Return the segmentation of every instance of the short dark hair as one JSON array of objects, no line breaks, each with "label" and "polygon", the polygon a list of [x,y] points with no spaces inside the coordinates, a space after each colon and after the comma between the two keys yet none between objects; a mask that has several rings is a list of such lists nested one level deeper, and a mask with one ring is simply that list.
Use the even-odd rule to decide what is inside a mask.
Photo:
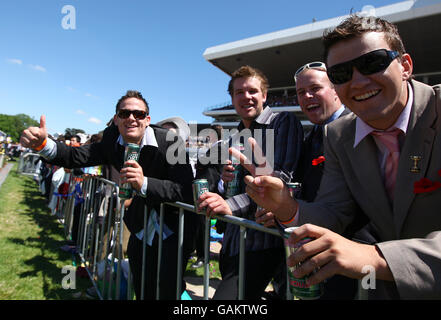
[{"label": "short dark hair", "polygon": [[268,79],[266,77],[263,73],[263,72],[256,68],[247,65],[241,67],[233,72],[231,76],[231,80],[229,82],[228,87],[228,91],[231,97],[232,95],[233,97],[234,89],[234,81],[239,78],[242,78],[255,77],[259,79],[261,83],[261,89],[263,94],[266,94],[268,89],[269,85]]},{"label": "short dark hair", "polygon": [[375,32],[384,33],[385,39],[390,47],[390,49],[398,52],[400,57],[406,52],[401,38],[395,25],[386,20],[371,16],[360,16],[356,14],[352,14],[347,18],[338,25],[338,26],[333,29],[329,29],[325,31],[322,38],[322,42],[324,46],[324,52],[323,57],[325,62],[327,62],[327,58],[331,47],[337,43],[344,40],[348,40],[353,38],[362,36],[364,33]]},{"label": "short dark hair", "polygon": [[123,101],[129,98],[136,98],[143,101],[146,107],[147,116],[149,113],[149,107],[147,102],[139,91],[133,90],[128,90],[125,95],[121,97],[118,101],[116,105],[116,113],[117,113]]}]

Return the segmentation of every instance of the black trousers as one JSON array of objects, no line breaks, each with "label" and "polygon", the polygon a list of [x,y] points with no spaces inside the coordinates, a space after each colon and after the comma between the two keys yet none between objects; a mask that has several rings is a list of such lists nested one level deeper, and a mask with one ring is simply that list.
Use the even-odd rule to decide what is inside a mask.
[{"label": "black trousers", "polygon": [[[160,300],[176,300],[177,276],[177,255],[178,251],[177,238],[177,234],[173,234],[163,241],[162,250],[161,269],[159,275],[159,282]],[[156,300],[156,286],[158,254],[158,236],[156,233],[151,246],[146,246],[145,284],[144,293],[144,300]],[[127,251],[130,266],[133,277],[133,284],[137,300],[141,299],[142,264],[143,254],[142,241],[132,234],[129,240]],[[183,256],[182,269],[184,274],[189,255],[188,249],[184,249]],[[185,282],[181,278],[182,288],[180,295],[185,289]]]},{"label": "black trousers", "polygon": [[[283,248],[269,249],[245,253],[244,288],[244,300],[260,300],[267,286],[273,277],[277,277],[279,272],[282,272],[286,280],[286,266],[285,253]],[[213,296],[213,300],[238,300],[239,278],[239,255],[231,256],[221,253],[220,256],[220,271],[222,276],[222,280]],[[286,290],[286,287],[280,291]]]}]

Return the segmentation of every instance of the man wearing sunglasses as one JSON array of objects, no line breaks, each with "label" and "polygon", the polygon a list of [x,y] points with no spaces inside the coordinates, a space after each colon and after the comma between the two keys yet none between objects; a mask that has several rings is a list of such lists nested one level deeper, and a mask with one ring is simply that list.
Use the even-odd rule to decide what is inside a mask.
[{"label": "man wearing sunglasses", "polygon": [[[312,129],[306,137],[303,143],[302,155],[299,167],[295,176],[295,181],[302,183],[302,188],[297,198],[310,202],[314,200],[320,185],[326,161],[317,163],[317,159],[324,156],[323,135],[323,130],[326,125],[337,119],[350,113],[350,112],[341,102],[336,92],[333,84],[329,80],[325,63],[317,61],[306,64],[300,67],[294,74],[298,102],[303,112],[314,125]],[[326,280],[324,294],[320,299],[353,299],[357,291],[357,281],[338,275]],[[367,219],[364,214],[360,214],[348,228],[343,235],[350,239],[354,237],[366,239],[361,233],[355,233],[367,223]]]},{"label": "man wearing sunglasses", "polygon": [[[405,51],[396,27],[383,19],[371,17],[360,17],[355,15],[349,17],[333,30],[324,34],[325,57],[329,79],[334,83],[336,92],[343,103],[354,113],[336,120],[325,128],[325,170],[315,202],[309,203],[292,199],[281,181],[271,177],[246,177],[249,195],[257,202],[277,215],[280,221],[301,226],[289,237],[292,244],[308,236],[315,239],[301,247],[289,260],[290,265],[302,264],[295,272],[295,276],[302,277],[316,270],[308,279],[309,284],[320,283],[336,273],[360,280],[362,285],[371,299],[428,299],[441,298],[441,217],[439,209],[441,205],[441,102],[439,85],[431,87],[411,79],[413,66],[411,57]],[[374,245],[357,243],[340,236],[360,209],[368,216],[379,241]]]},{"label": "man wearing sunglasses", "polygon": [[[177,201],[192,202],[192,191],[191,184],[193,177],[191,165],[170,164],[166,159],[167,148],[176,142],[166,140],[168,130],[150,124],[149,107],[147,102],[139,91],[127,91],[126,95],[119,99],[113,121],[104,131],[101,142],[91,144],[73,148],[51,140],[47,136],[45,116],[41,116],[39,127],[31,127],[24,130],[20,141],[25,146],[32,148],[37,151],[51,163],[67,168],[84,167],[106,164],[113,165],[120,173],[121,182],[130,182],[136,193],[124,215],[124,221],[131,234],[127,248],[136,296],[139,300],[141,296],[143,245],[142,241],[145,235],[147,243],[146,254],[145,299],[156,299],[156,291],[158,240],[159,231],[158,222],[161,202],[173,202]],[[160,281],[160,299],[176,299],[178,214],[168,205],[164,217],[163,260],[161,264]],[[140,156],[138,162],[131,160],[124,163],[124,152],[126,143],[132,143],[140,145]],[[151,231],[144,235],[144,208],[147,204],[148,218],[148,226],[152,226]],[[183,289],[185,284],[181,279]]]}]

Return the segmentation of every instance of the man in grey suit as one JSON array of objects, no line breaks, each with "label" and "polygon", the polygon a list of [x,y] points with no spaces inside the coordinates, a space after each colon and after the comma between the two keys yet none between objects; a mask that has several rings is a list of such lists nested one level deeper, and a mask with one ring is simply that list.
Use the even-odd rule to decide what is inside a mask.
[{"label": "man in grey suit", "polygon": [[[324,62],[314,61],[306,64],[300,67],[295,73],[294,78],[296,85],[297,99],[302,111],[314,125],[312,129],[304,139],[303,144],[301,160],[294,181],[301,182],[301,189],[297,196],[299,199],[310,202],[314,200],[320,185],[326,161],[320,162],[321,158],[324,159],[323,132],[323,128],[328,124],[337,119],[350,113],[350,110],[346,108],[341,102],[335,90],[334,86],[330,81],[326,72],[326,66]],[[326,280],[324,286],[325,289],[321,299],[325,300],[348,299],[353,299],[357,292],[357,281],[340,275],[336,275]],[[365,229],[359,231],[368,221],[367,217],[360,212],[342,235],[347,238],[365,242],[372,238],[372,235],[366,236],[369,229]]]},{"label": "man in grey suit", "polygon": [[[325,170],[315,202],[309,203],[292,199],[282,181],[271,176],[246,177],[247,192],[258,204],[273,212],[283,224],[299,226],[290,237],[290,242],[295,243],[307,236],[316,239],[304,245],[289,259],[289,265],[302,264],[293,274],[298,277],[309,275],[307,283],[316,284],[335,274],[358,279],[370,278],[370,282],[361,282],[369,287],[369,299],[434,299],[441,297],[441,86],[428,86],[412,79],[413,64],[410,55],[406,53],[396,27],[383,19],[353,15],[324,35],[325,57],[329,79],[334,83],[336,91],[341,100],[354,113],[334,121],[325,128]],[[371,245],[356,243],[339,235],[353,219],[359,209],[368,215],[377,234],[378,243]],[[397,133],[398,149],[392,149],[381,135],[391,137],[391,133]]]}]

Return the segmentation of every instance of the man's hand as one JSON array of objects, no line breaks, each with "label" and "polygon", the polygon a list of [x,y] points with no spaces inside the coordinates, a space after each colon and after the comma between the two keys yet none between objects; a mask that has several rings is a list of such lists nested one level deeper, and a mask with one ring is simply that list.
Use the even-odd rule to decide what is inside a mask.
[{"label": "man's hand", "polygon": [[226,201],[222,197],[216,193],[209,192],[205,192],[199,197],[198,201],[200,210],[204,208],[206,209],[206,216],[211,217],[218,214],[227,215],[232,215],[232,212]]},{"label": "man's hand", "polygon": [[21,145],[27,148],[35,149],[41,146],[47,137],[46,120],[44,115],[43,114],[40,118],[40,122],[39,127],[30,127],[24,130],[21,136],[20,141]]},{"label": "man's hand", "polygon": [[[268,175],[264,175],[258,176],[256,173],[256,168],[247,158],[244,154],[233,148],[229,148],[229,152],[235,157],[240,160],[241,165],[251,173],[251,176],[246,176],[244,180],[247,186],[246,189],[247,194],[260,206],[270,211],[281,221],[286,221],[291,220],[297,210],[297,203],[291,196],[288,189],[281,179]],[[256,142],[253,138],[249,138],[248,141],[251,145],[254,153],[259,148]],[[263,167],[267,167],[266,161],[262,158]]]},{"label": "man's hand", "polygon": [[233,172],[235,168],[234,167],[231,160],[227,160],[227,164],[224,165],[222,171],[221,179],[223,180],[224,184],[225,186],[226,184],[226,183],[230,182],[233,180],[234,176]]},{"label": "man's hand", "polygon": [[125,167],[121,169],[120,174],[121,183],[130,183],[133,188],[138,191],[140,191],[142,187],[144,181],[144,177],[142,168],[139,164],[139,163],[133,160],[129,160],[124,163]]},{"label": "man's hand", "polygon": [[317,284],[334,275],[337,274],[356,279],[360,279],[367,274],[362,272],[363,267],[368,266],[374,267],[377,279],[393,281],[393,277],[386,261],[377,247],[372,245],[361,244],[347,239],[327,229],[310,224],[306,224],[293,231],[288,240],[290,245],[293,246],[301,240],[307,237],[315,239],[303,245],[287,259],[287,264],[292,267],[301,262],[301,266],[294,271],[294,276],[300,278],[308,275],[307,284],[311,285]]},{"label": "man's hand", "polygon": [[255,216],[255,221],[260,224],[261,224],[265,227],[273,227],[276,225],[275,222],[275,217],[273,213],[272,212],[268,212],[265,208],[259,209],[259,207],[256,211]]}]

